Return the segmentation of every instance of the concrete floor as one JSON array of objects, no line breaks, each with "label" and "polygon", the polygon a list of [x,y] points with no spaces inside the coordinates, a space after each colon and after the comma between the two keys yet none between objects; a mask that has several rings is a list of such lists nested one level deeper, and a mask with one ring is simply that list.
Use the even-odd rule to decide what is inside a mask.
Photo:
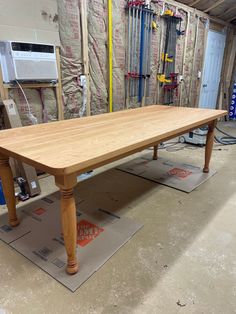
[{"label": "concrete floor", "polygon": [[[184,193],[113,169],[114,165],[100,169],[95,176],[81,183],[76,189],[76,196],[86,193],[96,205],[102,192],[106,201],[114,201],[114,210],[143,223],[144,227],[124,246],[96,273],[74,293],[72,293],[14,250],[0,241],[0,313],[122,313],[218,313],[230,314],[236,312],[236,181],[236,146],[215,146],[210,167],[217,169],[218,174],[189,194]],[[175,152],[160,151],[160,155],[175,160],[199,165],[203,164],[204,149],[185,149]],[[56,190],[52,178],[48,177],[40,181],[45,194]],[[230,131],[236,133],[236,124]]]}]

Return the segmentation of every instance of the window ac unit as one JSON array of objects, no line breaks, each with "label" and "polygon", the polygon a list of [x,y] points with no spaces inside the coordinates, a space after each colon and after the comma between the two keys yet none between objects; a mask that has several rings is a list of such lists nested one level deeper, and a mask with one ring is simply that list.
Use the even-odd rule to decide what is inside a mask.
[{"label": "window ac unit", "polygon": [[57,81],[58,77],[57,64],[56,59],[55,46],[46,44],[29,43],[21,42],[6,41],[2,41],[0,44],[0,60],[2,69],[3,79],[4,82],[7,83],[17,80],[22,81]]}]

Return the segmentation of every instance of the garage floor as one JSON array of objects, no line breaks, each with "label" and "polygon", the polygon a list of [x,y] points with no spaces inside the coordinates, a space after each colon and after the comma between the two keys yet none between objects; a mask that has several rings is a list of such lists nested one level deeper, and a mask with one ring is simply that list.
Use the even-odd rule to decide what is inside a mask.
[{"label": "garage floor", "polygon": [[[115,209],[120,213],[143,223],[144,227],[96,273],[74,293],[72,293],[14,250],[0,241],[0,313],[118,313],[208,313],[236,313],[236,166],[236,146],[215,146],[211,166],[217,170],[218,174],[189,194],[184,193],[113,169],[114,164],[99,170],[96,175],[80,184],[76,189],[76,196],[86,189],[95,201],[100,193],[104,193],[106,200],[113,200]],[[203,165],[204,149],[200,148],[196,149],[185,148],[176,152],[160,151],[160,155],[181,162],[187,162],[196,165]],[[52,177],[41,179],[41,186],[45,194],[56,190]],[[236,124],[228,130],[236,135]]]}]

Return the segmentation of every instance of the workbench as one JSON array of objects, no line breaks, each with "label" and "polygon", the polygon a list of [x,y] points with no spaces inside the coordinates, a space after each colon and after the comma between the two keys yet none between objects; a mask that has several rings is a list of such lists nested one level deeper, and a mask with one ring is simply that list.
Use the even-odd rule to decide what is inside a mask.
[{"label": "workbench", "polygon": [[0,131],[0,174],[9,214],[9,222],[12,227],[16,227],[19,223],[17,216],[12,172],[8,162],[10,156],[46,172],[54,176],[56,185],[60,188],[61,198],[61,216],[64,241],[68,257],[67,272],[72,275],[78,271],[78,264],[76,254],[76,240],[77,236],[76,211],[73,189],[76,185],[78,175],[145,149],[154,146],[154,152],[153,159],[157,158],[158,143],[168,140],[202,126],[208,125],[208,132],[205,153],[205,163],[203,171],[208,173],[214,138],[214,129],[217,119],[227,114],[227,111],[179,107],[174,107],[154,105],[140,108],[76,119],[60,121],[47,124],[36,125]]}]

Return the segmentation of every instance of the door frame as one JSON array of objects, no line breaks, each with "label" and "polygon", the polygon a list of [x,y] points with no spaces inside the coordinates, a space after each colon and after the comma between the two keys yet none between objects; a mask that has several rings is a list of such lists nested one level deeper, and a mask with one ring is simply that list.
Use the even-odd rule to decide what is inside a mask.
[{"label": "door frame", "polygon": [[[208,42],[208,38],[209,32],[219,33],[220,34],[225,35],[225,44],[223,57],[222,61],[222,65],[220,77],[221,79],[223,73],[224,69],[223,63],[225,59],[226,47],[226,43],[228,35],[224,27],[221,32],[210,28],[209,25],[207,25],[205,31],[204,50],[203,64],[202,68],[202,72],[201,77],[199,83],[198,95],[196,103],[198,108],[200,108],[199,106],[201,97],[202,85],[205,67],[206,57],[207,48]],[[221,80],[220,81],[218,89],[218,93],[216,105],[216,110],[218,107],[220,87],[221,85]]]}]

